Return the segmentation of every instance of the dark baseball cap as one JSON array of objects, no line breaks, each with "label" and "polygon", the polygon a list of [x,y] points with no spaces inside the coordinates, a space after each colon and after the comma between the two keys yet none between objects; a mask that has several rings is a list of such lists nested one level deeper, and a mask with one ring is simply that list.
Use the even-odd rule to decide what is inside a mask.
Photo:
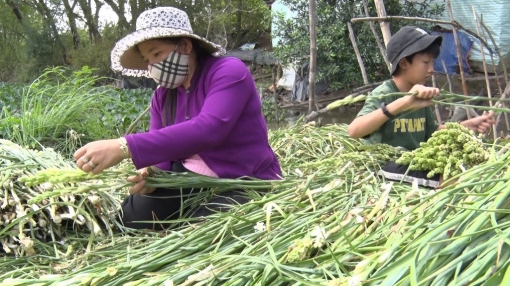
[{"label": "dark baseball cap", "polygon": [[425,30],[415,26],[405,26],[392,36],[387,47],[387,55],[391,65],[391,71],[390,75],[394,74],[401,59],[427,49],[432,44],[437,41],[440,46],[442,42],[442,37],[429,35]]}]

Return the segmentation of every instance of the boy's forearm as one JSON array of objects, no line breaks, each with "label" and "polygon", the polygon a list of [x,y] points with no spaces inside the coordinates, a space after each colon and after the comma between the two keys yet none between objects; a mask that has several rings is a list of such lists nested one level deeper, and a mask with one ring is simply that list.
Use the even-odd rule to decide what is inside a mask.
[{"label": "boy's forearm", "polygon": [[[379,108],[365,115],[361,116],[357,118],[349,125],[348,131],[350,137],[355,138],[361,138],[374,132],[382,126],[386,122],[390,119],[383,113],[382,109]],[[389,113],[395,116],[404,111],[405,109],[405,103],[399,99],[385,106]]]}]

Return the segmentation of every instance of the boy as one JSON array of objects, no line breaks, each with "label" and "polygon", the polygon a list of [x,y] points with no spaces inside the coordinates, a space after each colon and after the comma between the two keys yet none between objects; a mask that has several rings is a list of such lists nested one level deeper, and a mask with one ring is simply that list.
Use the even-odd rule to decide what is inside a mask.
[{"label": "boy", "polygon": [[[393,35],[387,47],[387,54],[391,64],[391,73],[392,79],[386,81],[379,86],[368,96],[363,108],[358,114],[356,119],[349,125],[348,131],[350,136],[354,138],[363,138],[368,144],[385,143],[397,147],[402,147],[408,150],[413,150],[419,147],[420,142],[426,142],[435,131],[444,128],[444,125],[439,125],[431,106],[431,100],[440,93],[439,89],[424,86],[434,72],[434,60],[439,55],[442,38],[438,36],[432,36],[422,29],[412,26],[406,26]],[[411,171],[407,172],[408,166],[402,166],[390,161],[378,174],[388,178],[386,179],[410,182],[416,179],[419,185],[434,188],[440,185],[440,175],[429,179],[426,175],[429,172]],[[492,112],[484,115],[461,122],[461,124],[476,132],[486,133],[494,122]],[[416,93],[415,95],[386,97],[379,100],[378,96],[396,92],[405,92]]]}]

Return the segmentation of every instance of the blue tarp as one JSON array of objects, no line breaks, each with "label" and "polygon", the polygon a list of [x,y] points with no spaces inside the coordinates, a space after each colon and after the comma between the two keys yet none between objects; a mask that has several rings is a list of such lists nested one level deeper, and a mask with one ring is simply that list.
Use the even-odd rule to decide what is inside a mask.
[{"label": "blue tarp", "polygon": [[[444,73],[453,74],[458,73],[458,60],[456,47],[453,32],[449,31],[434,31],[429,34],[435,35],[439,35],[443,37],[440,54],[435,61],[434,66],[435,71],[441,73],[446,74]],[[473,45],[473,42],[469,36],[463,32],[457,31],[457,35],[459,40],[461,51],[463,67],[464,72],[467,73],[469,68],[467,60],[471,49]],[[442,62],[443,60],[445,64],[447,71],[444,70]]]}]

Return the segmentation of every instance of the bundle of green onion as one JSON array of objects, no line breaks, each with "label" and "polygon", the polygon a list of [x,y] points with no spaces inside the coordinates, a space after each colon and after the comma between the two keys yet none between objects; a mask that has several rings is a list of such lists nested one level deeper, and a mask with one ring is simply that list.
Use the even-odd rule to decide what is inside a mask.
[{"label": "bundle of green onion", "polygon": [[[163,174],[153,178],[152,184],[170,185],[179,183],[184,187],[215,183],[213,191],[225,189],[236,183],[253,195],[253,200],[245,205],[235,206],[230,212],[215,214],[198,223],[189,224],[182,218],[180,226],[163,233],[140,232],[118,233],[111,237],[70,237],[73,247],[81,247],[86,240],[88,249],[74,249],[60,256],[38,255],[0,261],[0,285],[469,285],[505,285],[509,281],[510,249],[507,245],[510,222],[507,209],[509,205],[510,152],[491,152],[490,160],[459,175],[457,184],[440,190],[421,189],[417,186],[384,181],[374,175],[377,165],[399,156],[399,152],[385,145],[386,154],[382,156],[359,142],[348,138],[343,125],[316,128],[312,126],[296,127],[271,133],[271,143],[280,157],[287,177],[282,181],[229,180],[195,177],[189,174]],[[118,182],[118,175],[132,171],[111,170],[99,176],[83,177],[83,174],[69,172],[64,193],[82,195],[79,185],[101,179],[102,183],[94,186],[109,185],[109,181]],[[273,190],[264,196],[250,192],[263,184]],[[34,184],[45,184],[35,179]],[[56,180],[54,185],[65,184]],[[302,141],[305,136],[311,141]],[[300,150],[299,158],[294,154]],[[320,161],[326,166],[321,169]]]},{"label": "bundle of green onion", "polygon": [[[105,231],[112,231],[120,199],[118,195],[127,184],[111,181],[107,185],[97,180],[90,180],[82,184],[67,183],[64,179],[57,183],[50,179],[38,184],[31,184],[29,179],[46,170],[57,169],[70,174],[86,174],[76,168],[73,163],[65,160],[51,149],[42,151],[27,149],[6,140],[0,140],[0,240],[2,250],[7,253],[13,253],[17,256],[40,254],[58,255],[58,249],[64,249],[68,246],[64,241],[69,232],[78,232],[82,231],[91,232],[95,235],[104,235]],[[67,189],[81,189],[81,193],[66,192]],[[53,245],[48,248],[49,240]]]}]

